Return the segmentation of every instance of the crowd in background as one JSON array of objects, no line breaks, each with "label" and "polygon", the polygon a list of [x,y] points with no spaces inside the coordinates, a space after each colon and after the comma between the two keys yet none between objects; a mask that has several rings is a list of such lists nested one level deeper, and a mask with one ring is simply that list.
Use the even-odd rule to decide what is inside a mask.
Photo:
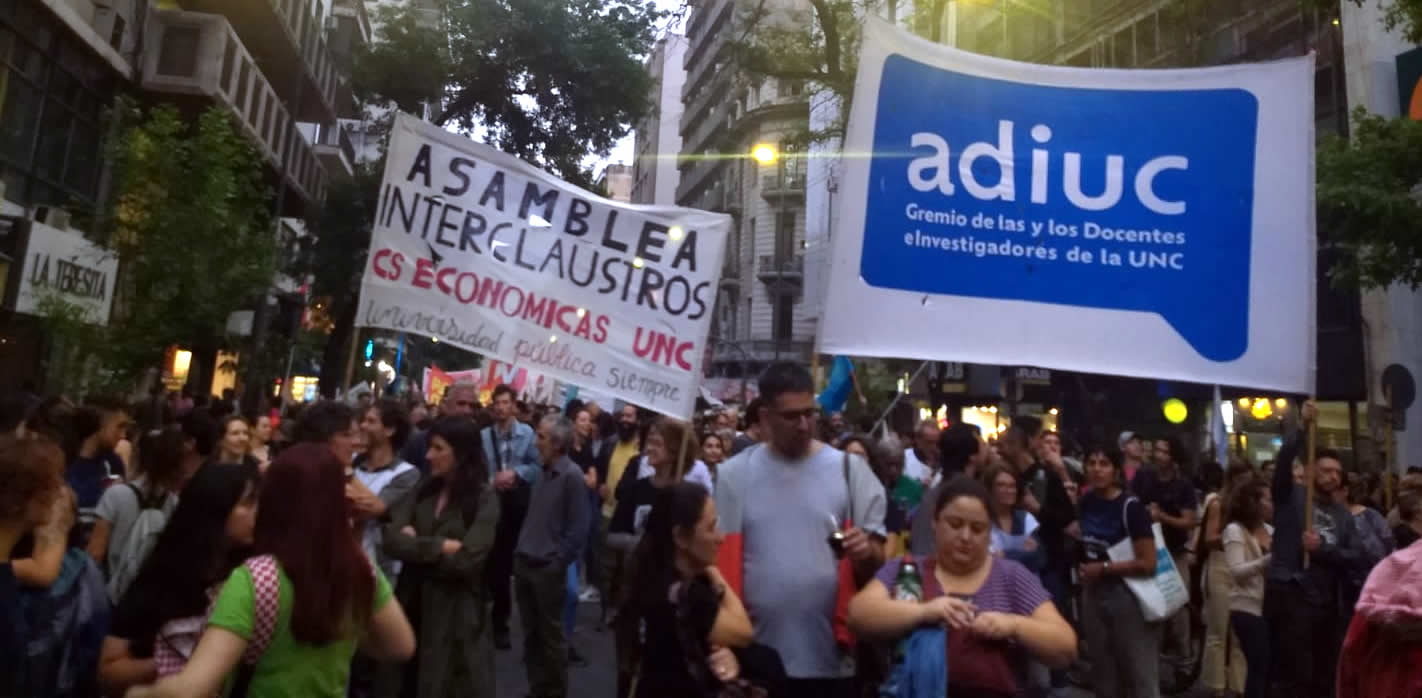
[{"label": "crowd in background", "polygon": [[[1348,470],[1339,454],[1321,449],[1309,470],[1300,461],[1311,404],[1303,407],[1274,464],[1197,462],[1176,435],[1124,433],[1112,444],[1075,444],[1023,415],[987,440],[973,425],[924,422],[901,434],[821,414],[807,370],[779,363],[760,378],[760,397],[744,408],[708,408],[691,424],[620,404],[529,405],[502,385],[482,404],[474,385],[451,385],[438,405],[361,396],[239,415],[235,401],[155,392],[134,403],[94,396],[78,404],[24,392],[0,398],[0,645],[0,696],[496,696],[494,662],[521,661],[536,698],[567,696],[569,668],[588,662],[573,642],[579,603],[598,605],[594,631],[611,633],[618,677],[608,696],[1046,696],[1077,683],[1104,697],[1148,698],[1202,683],[1215,696],[1421,696],[1422,472],[1391,482]],[[1189,587],[1190,603],[1166,619],[1150,621],[1129,583],[1159,574],[1166,554]],[[511,647],[516,613],[524,645]]]}]

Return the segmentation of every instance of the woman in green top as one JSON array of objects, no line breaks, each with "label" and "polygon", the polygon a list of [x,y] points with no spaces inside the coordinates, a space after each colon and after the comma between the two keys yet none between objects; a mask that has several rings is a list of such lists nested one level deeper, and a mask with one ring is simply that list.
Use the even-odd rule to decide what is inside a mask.
[{"label": "woman in green top", "polygon": [[[268,555],[277,573],[277,604],[272,631],[263,634],[257,621],[266,616],[258,605],[270,598],[262,590],[271,586],[254,579],[252,562],[235,570],[221,589],[197,647],[182,671],[151,686],[129,690],[129,698],[149,696],[208,696],[231,691],[233,683],[245,683],[247,695],[269,698],[339,698],[345,693],[351,660],[358,643],[363,653],[380,660],[401,661],[414,654],[414,635],[386,580],[365,556],[351,530],[345,495],[345,469],[327,445],[301,444],[282,453],[265,475],[254,535],[255,560]],[[255,662],[244,661],[251,642],[266,646]],[[235,681],[228,678],[243,663]]]},{"label": "woman in green top", "polygon": [[491,487],[478,426],[466,418],[448,417],[436,422],[429,431],[427,460],[431,471],[416,495],[394,509],[384,533],[384,549],[389,556],[404,563],[399,586],[401,598],[409,604],[419,626],[420,648],[417,661],[407,663],[400,681],[393,681],[390,671],[382,670],[376,693],[384,698],[399,696],[425,698],[494,696],[494,656],[484,575],[499,519],[499,500]]}]

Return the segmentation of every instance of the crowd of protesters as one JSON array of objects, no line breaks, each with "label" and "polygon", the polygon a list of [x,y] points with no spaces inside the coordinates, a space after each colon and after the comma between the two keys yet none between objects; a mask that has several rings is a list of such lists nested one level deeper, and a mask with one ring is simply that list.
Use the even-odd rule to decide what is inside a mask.
[{"label": "crowd of protesters", "polygon": [[[570,668],[588,662],[574,641],[579,602],[600,610],[594,629],[615,644],[617,680],[594,693],[613,697],[1050,696],[1074,683],[1102,697],[1151,698],[1201,682],[1218,696],[1422,696],[1422,473],[1400,479],[1385,512],[1377,482],[1346,468],[1340,454],[1320,449],[1310,465],[1298,463],[1314,407],[1305,403],[1272,467],[1196,462],[1177,436],[1124,433],[1111,444],[1078,446],[1026,416],[987,439],[972,425],[924,423],[897,435],[850,429],[841,414],[822,415],[805,368],[777,363],[759,378],[760,396],[741,411],[717,407],[692,425],[620,404],[527,405],[503,385],[482,404],[475,385],[452,385],[436,407],[363,397],[239,417],[234,402],[155,393],[136,403],[13,395],[0,400],[0,696],[269,696],[438,697],[511,695],[495,681],[495,663],[520,662],[534,698],[567,697]],[[1150,620],[1131,584],[1172,567],[1188,582],[1191,602],[1168,619]],[[516,616],[523,646],[512,645]]]}]

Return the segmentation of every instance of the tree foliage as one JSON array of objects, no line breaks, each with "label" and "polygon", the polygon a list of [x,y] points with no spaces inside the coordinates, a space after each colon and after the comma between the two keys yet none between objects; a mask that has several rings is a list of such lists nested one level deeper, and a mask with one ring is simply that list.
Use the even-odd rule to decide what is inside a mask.
[{"label": "tree foliage", "polygon": [[[1377,2],[1383,11],[1382,20],[1385,28],[1390,31],[1400,31],[1407,41],[1414,44],[1422,43],[1422,0],[1345,0],[1361,7],[1366,2]],[[1338,12],[1338,0],[1307,0],[1313,5],[1327,12]]]},{"label": "tree foliage", "polygon": [[113,319],[97,351],[103,351],[102,363],[116,377],[132,378],[159,364],[166,346],[176,344],[213,350],[231,345],[224,331],[229,314],[246,306],[272,282],[275,265],[275,238],[271,226],[270,197],[259,156],[222,110],[212,107],[190,122],[169,105],[143,109],[122,101],[116,110],[120,135],[110,146],[117,213],[111,238],[120,256],[120,282]]},{"label": "tree foliage", "polygon": [[651,0],[451,0],[444,7],[444,24],[440,29],[433,28],[425,12],[412,6],[381,11],[382,40],[358,61],[357,83],[364,95],[374,99],[387,99],[411,112],[432,93],[440,95],[435,122],[473,132],[500,149],[540,165],[571,181],[589,185],[590,174],[581,164],[590,155],[605,155],[650,108],[650,77],[640,61],[651,49],[659,13]]},{"label": "tree foliage", "polygon": [[1415,288],[1422,284],[1422,196],[1422,122],[1405,119],[1387,119],[1359,109],[1353,113],[1354,127],[1350,139],[1330,138],[1319,147],[1317,166],[1318,179],[1317,190],[1318,230],[1325,232],[1329,241],[1352,253],[1347,261],[1334,267],[1336,281],[1368,287],[1380,287],[1399,282]]},{"label": "tree foliage", "polygon": [[343,377],[356,315],[360,282],[366,263],[383,167],[383,158],[378,162],[359,165],[353,179],[332,184],[328,191],[326,204],[313,224],[317,234],[312,257],[315,262],[311,268],[313,297],[323,299],[323,311],[331,320],[331,328],[322,355],[320,393],[333,396]]},{"label": "tree foliage", "polygon": [[879,0],[808,0],[809,8],[786,7],[772,0],[756,0],[737,15],[738,30],[731,45],[732,57],[751,80],[768,78],[804,82],[839,99],[840,112],[822,132],[805,131],[802,140],[817,141],[842,137],[855,81],[861,35],[861,20],[865,15],[878,12],[882,4]]}]

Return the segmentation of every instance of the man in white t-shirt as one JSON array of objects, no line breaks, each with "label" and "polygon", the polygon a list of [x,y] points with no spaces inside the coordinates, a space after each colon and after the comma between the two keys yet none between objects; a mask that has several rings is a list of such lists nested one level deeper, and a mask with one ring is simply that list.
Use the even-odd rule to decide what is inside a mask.
[{"label": "man in white t-shirt", "polygon": [[927,484],[933,480],[939,466],[938,444],[940,433],[937,423],[930,419],[920,423],[915,431],[915,439],[913,445],[905,451],[904,475]]},{"label": "man in white t-shirt", "polygon": [[840,564],[829,536],[843,527],[843,556],[852,563],[857,583],[866,582],[884,561],[884,518],[887,502],[882,483],[862,460],[813,439],[819,415],[811,377],[801,365],[783,363],[770,366],[758,381],[763,402],[760,422],[767,436],[765,444],[742,453],[720,466],[715,496],[720,527],[727,537],[718,557],[718,569],[744,601],[752,619],[755,641],[777,650],[790,679],[781,695],[793,698],[848,698],[854,695],[852,659],[838,643],[832,615],[838,596]]},{"label": "man in white t-shirt", "polygon": [[380,567],[386,578],[394,584],[400,570],[400,563],[385,555],[382,548],[382,528],[391,510],[413,495],[421,475],[417,469],[398,456],[410,432],[408,413],[397,401],[387,399],[368,407],[357,415],[357,422],[367,441],[367,451],[354,462],[354,476],[347,486],[347,496],[353,506],[361,535],[363,548],[372,561]]}]

